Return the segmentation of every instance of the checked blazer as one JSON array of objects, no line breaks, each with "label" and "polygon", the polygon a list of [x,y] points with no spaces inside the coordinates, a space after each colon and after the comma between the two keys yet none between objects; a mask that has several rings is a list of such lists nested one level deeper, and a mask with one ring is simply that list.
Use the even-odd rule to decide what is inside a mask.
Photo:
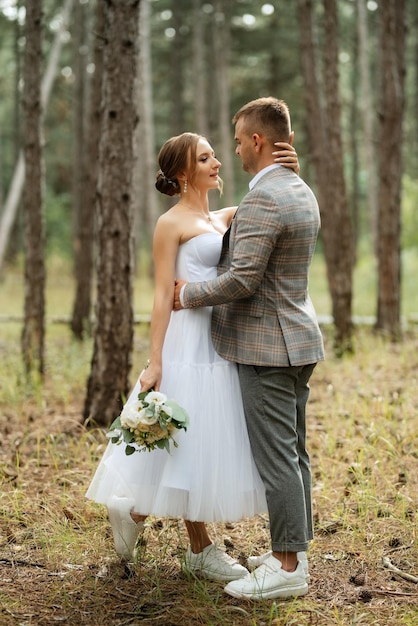
[{"label": "checked blazer", "polygon": [[225,359],[239,363],[275,367],[304,365],[324,360],[323,339],[308,291],[308,275],[320,224],[319,208],[313,192],[294,172],[280,165],[264,173],[243,199],[229,228],[224,235],[217,278],[204,282],[188,283],[184,289],[183,300],[186,308],[216,305],[212,314],[212,337],[215,349]]}]

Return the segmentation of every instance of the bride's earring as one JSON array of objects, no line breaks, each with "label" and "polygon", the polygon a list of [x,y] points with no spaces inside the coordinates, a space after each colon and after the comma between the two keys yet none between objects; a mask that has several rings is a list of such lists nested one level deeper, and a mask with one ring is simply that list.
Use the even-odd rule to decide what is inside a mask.
[{"label": "bride's earring", "polygon": [[183,189],[183,193],[186,194],[187,192],[188,185],[187,180],[188,179],[185,179]]}]

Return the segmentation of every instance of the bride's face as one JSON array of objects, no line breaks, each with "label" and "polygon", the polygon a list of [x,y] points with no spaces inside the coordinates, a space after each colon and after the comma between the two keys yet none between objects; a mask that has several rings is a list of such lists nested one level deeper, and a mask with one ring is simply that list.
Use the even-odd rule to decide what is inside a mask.
[{"label": "bride's face", "polygon": [[195,188],[205,192],[211,189],[217,189],[219,182],[219,170],[221,166],[220,162],[216,157],[212,147],[210,145],[205,139],[200,138],[197,144],[196,153],[196,158],[195,171],[193,177],[193,185]]}]

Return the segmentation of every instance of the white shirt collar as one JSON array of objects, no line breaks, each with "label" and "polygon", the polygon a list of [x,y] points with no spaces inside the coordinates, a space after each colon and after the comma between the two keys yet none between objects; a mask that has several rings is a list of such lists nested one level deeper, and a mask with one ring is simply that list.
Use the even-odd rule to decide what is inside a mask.
[{"label": "white shirt collar", "polygon": [[255,185],[260,179],[265,174],[270,171],[279,167],[281,167],[281,165],[277,163],[275,163],[268,166],[267,166],[258,172],[249,183],[249,189],[252,190]]}]

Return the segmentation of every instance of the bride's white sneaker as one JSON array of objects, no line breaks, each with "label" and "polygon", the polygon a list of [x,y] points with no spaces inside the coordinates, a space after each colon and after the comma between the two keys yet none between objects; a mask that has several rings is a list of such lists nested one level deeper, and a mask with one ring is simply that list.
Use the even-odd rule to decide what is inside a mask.
[{"label": "bride's white sneaker", "polygon": [[135,556],[135,548],[139,535],[143,532],[144,523],[140,522],[136,523],[131,517],[131,513],[133,509],[133,504],[128,498],[112,497],[107,506],[109,519],[112,529],[116,553],[123,559],[127,561],[132,561]]},{"label": "bride's white sneaker", "polygon": [[282,569],[282,565],[280,561],[273,556],[270,556],[255,570],[243,578],[228,583],[225,588],[225,592],[232,596],[237,598],[260,599],[268,599],[294,597],[305,595],[308,591],[308,585],[305,578],[305,574],[301,563],[299,562],[294,572],[288,572]]},{"label": "bride's white sneaker", "polygon": [[[270,551],[261,555],[253,556],[249,556],[247,560],[247,565],[249,570],[252,571],[261,565],[272,555],[272,551]],[[297,552],[297,559],[302,565],[305,575],[306,582],[309,583],[310,582],[310,578],[308,561],[306,552]]]},{"label": "bride's white sneaker", "polygon": [[236,580],[249,574],[248,570],[227,554],[223,548],[214,544],[210,544],[199,553],[194,554],[189,546],[186,552],[182,566],[182,570],[186,573],[193,573],[209,579],[224,581]]}]

